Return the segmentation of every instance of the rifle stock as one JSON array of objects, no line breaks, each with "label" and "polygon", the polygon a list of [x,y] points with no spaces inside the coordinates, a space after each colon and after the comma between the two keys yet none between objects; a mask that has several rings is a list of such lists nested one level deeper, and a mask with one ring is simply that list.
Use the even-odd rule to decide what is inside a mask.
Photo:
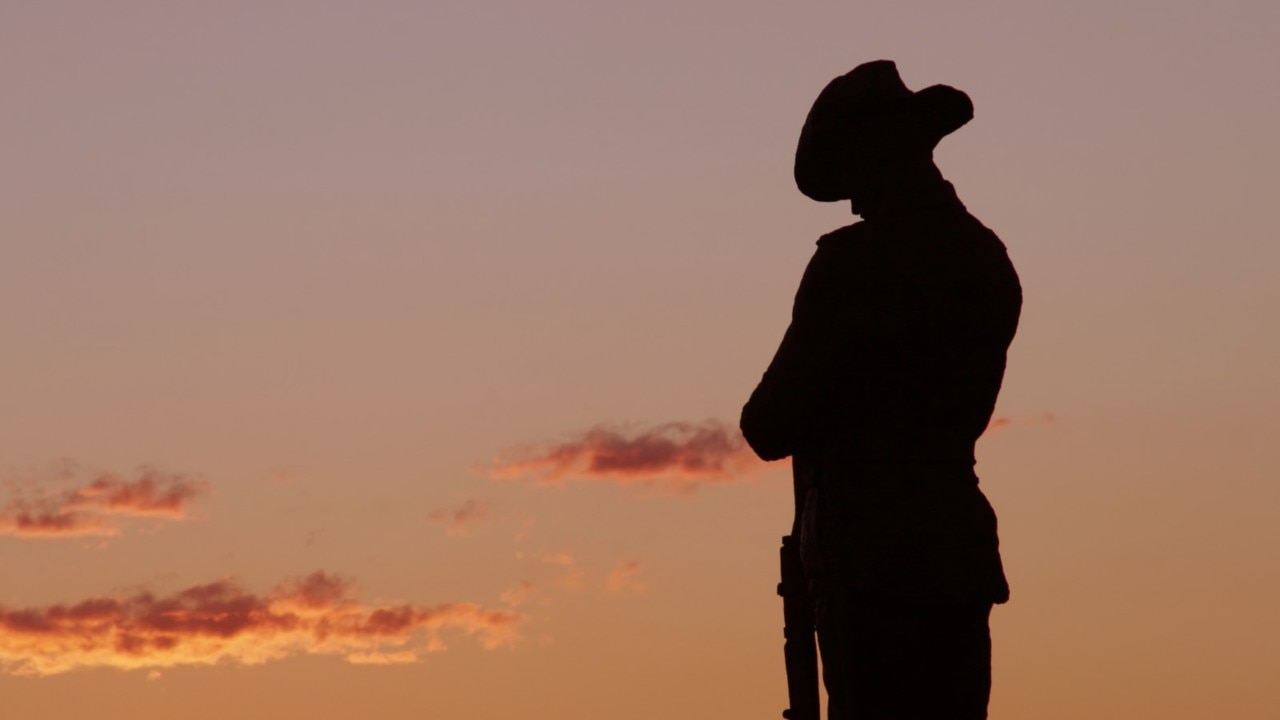
[{"label": "rifle stock", "polygon": [[789,720],[819,720],[819,685],[814,617],[801,557],[799,536],[793,535],[783,536],[780,550],[781,578],[777,591],[783,600],[784,626],[784,652],[790,707],[783,711],[783,717]]}]

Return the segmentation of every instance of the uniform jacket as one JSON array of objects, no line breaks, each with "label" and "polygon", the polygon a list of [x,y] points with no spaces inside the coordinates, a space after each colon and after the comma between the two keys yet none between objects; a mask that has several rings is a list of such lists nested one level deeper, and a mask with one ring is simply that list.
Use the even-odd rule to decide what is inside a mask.
[{"label": "uniform jacket", "polygon": [[974,445],[990,420],[1020,313],[1021,286],[999,238],[965,210],[949,183],[939,180],[906,203],[821,237],[796,294],[791,322],[770,365],[742,411],[741,428],[750,446],[766,461],[792,456],[797,472],[812,476],[816,494],[805,521],[817,526],[827,579],[871,592],[922,602],[984,600],[1003,603],[1009,593],[999,561],[995,518],[973,475]]}]

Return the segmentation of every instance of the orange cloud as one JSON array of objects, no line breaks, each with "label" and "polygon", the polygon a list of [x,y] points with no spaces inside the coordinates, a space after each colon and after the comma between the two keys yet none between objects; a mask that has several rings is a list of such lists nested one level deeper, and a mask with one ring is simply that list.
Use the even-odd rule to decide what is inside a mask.
[{"label": "orange cloud", "polygon": [[610,592],[618,592],[629,591],[640,592],[647,589],[647,585],[641,581],[637,577],[643,568],[643,564],[638,560],[631,560],[627,561],[619,561],[609,575],[605,589]]},{"label": "orange cloud", "polygon": [[519,585],[502,593],[501,598],[503,602],[512,607],[516,607],[525,603],[538,589],[537,585],[528,581],[521,581]]},{"label": "orange cloud", "polygon": [[486,502],[473,499],[469,499],[456,508],[435,510],[428,515],[428,520],[435,523],[445,523],[445,533],[452,536],[466,535],[472,526],[487,516],[491,509],[491,504]]},{"label": "orange cloud", "polygon": [[719,422],[710,421],[700,424],[675,422],[659,425],[632,435],[601,426],[590,429],[579,437],[560,444],[512,448],[499,454],[487,473],[495,479],[521,479],[544,485],[560,485],[569,480],[654,485],[667,490],[690,491],[702,484],[732,482],[760,464],[737,430]]},{"label": "orange cloud", "polygon": [[994,432],[1008,426],[1012,421],[1007,417],[993,417],[989,422],[984,432]]},{"label": "orange cloud", "polygon": [[544,552],[538,556],[538,560],[543,563],[565,567],[573,566],[576,561],[573,555],[562,551],[560,552]]},{"label": "orange cloud", "polygon": [[998,431],[1016,425],[1032,426],[1037,425],[1048,426],[1056,423],[1056,416],[1051,413],[1044,413],[1038,416],[1025,418],[1020,421],[1016,421],[1011,418],[1006,416],[994,417],[990,420],[984,433],[994,433]]},{"label": "orange cloud", "polygon": [[24,503],[12,503],[5,506],[0,518],[0,535],[12,535],[31,538],[50,537],[110,536],[118,534],[118,528],[99,517],[78,513],[66,513],[59,510],[44,510],[28,506]]},{"label": "orange cloud", "polygon": [[584,583],[587,576],[587,569],[583,567],[575,556],[567,552],[544,552],[530,555],[518,550],[515,554],[515,559],[536,563],[541,566],[548,566],[532,571],[543,577],[549,572],[554,576],[548,581],[561,590],[575,592],[583,589]]},{"label": "orange cloud", "polygon": [[190,502],[204,493],[208,485],[174,474],[167,474],[144,467],[136,480],[125,481],[111,474],[104,474],[81,486],[57,492],[37,491],[34,496],[19,492],[0,508],[0,533],[25,537],[72,537],[89,535],[108,536],[118,534],[120,528],[109,516],[158,517],[174,520],[184,518]]},{"label": "orange cloud", "polygon": [[493,648],[513,643],[522,617],[512,611],[488,609],[473,604],[449,603],[426,607],[405,604],[368,606],[351,597],[349,582],[318,571],[302,579],[281,585],[265,595],[251,595],[230,579],[194,586],[165,597],[143,592],[125,597],[92,598],[75,604],[22,609],[0,608],[0,670],[14,675],[52,675],[80,668],[159,669],[185,665],[210,665],[225,662],[253,665],[297,655],[335,655],[357,664],[394,664],[416,662],[422,653],[445,649],[440,633],[447,630],[477,637],[483,647]]}]

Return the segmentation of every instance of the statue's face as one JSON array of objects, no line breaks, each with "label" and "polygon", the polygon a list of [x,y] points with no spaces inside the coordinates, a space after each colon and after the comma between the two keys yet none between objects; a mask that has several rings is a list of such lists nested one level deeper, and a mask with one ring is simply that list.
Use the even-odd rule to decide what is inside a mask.
[{"label": "statue's face", "polygon": [[884,199],[886,188],[896,176],[899,180],[904,170],[930,158],[931,152],[928,146],[913,135],[910,130],[889,120],[880,120],[878,126],[867,123],[855,128],[849,135],[851,139],[842,150],[841,179],[843,192],[850,201],[853,213],[864,216],[878,208]]},{"label": "statue's face", "polygon": [[844,193],[849,199],[854,213],[863,216],[878,205],[881,199],[893,149],[887,143],[852,143],[845,151],[842,166],[842,181]]}]

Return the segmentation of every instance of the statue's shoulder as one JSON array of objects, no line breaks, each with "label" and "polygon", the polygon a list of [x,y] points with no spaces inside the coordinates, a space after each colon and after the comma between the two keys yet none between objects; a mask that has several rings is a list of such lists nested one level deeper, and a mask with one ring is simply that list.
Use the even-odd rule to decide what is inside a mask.
[{"label": "statue's shoulder", "polygon": [[873,223],[861,221],[837,229],[822,235],[815,244],[821,249],[854,249],[874,241],[878,233]]}]

